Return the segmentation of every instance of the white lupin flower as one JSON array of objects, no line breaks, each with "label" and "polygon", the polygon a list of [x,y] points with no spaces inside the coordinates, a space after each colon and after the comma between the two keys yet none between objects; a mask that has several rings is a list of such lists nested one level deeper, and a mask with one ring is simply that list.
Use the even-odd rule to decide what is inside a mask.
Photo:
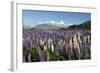
[{"label": "white lupin flower", "polygon": [[40,41],[40,45],[44,45],[44,42],[41,38]]},{"label": "white lupin flower", "polygon": [[60,39],[58,43],[60,46],[62,42],[62,39]]},{"label": "white lupin flower", "polygon": [[80,49],[78,41],[76,35],[74,37],[74,48],[79,51],[77,52],[80,53]]},{"label": "white lupin flower", "polygon": [[70,38],[69,45],[70,43],[70,48],[72,48],[72,38]]},{"label": "white lupin flower", "polygon": [[46,51],[47,50],[47,46],[45,44],[44,46],[44,50]]},{"label": "white lupin flower", "polygon": [[54,52],[54,46],[52,42],[51,45],[52,52]]},{"label": "white lupin flower", "polygon": [[80,33],[78,33],[78,40],[81,46],[82,42],[80,37]]},{"label": "white lupin flower", "polygon": [[76,35],[75,34],[73,39],[74,43],[74,48],[77,48],[78,44]]},{"label": "white lupin flower", "polygon": [[28,61],[31,62],[31,54],[29,54],[28,57]]},{"label": "white lupin flower", "polygon": [[88,34],[87,38],[88,36],[88,43],[90,43],[90,36]]},{"label": "white lupin flower", "polygon": [[48,41],[48,48],[50,48],[52,41],[53,40],[49,38]]},{"label": "white lupin flower", "polygon": [[48,41],[48,43],[49,45],[52,41],[53,40],[49,38]]},{"label": "white lupin flower", "polygon": [[87,37],[85,35],[83,38],[84,40],[85,45],[86,43],[86,41]]}]

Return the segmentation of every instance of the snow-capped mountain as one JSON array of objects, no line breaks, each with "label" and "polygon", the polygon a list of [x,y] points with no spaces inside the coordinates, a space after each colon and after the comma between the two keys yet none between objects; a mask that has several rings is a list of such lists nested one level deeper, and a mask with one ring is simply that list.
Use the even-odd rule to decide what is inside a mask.
[{"label": "snow-capped mountain", "polygon": [[45,24],[49,24],[53,26],[58,26],[62,27],[66,26],[63,20],[62,20],[58,22],[52,20],[52,21],[40,22],[39,21],[38,25]]},{"label": "snow-capped mountain", "polygon": [[46,22],[42,23],[44,22],[37,24],[39,25],[34,26],[34,28],[38,29],[47,30],[54,29],[58,29],[66,26],[63,21],[58,22],[52,21],[48,21],[50,22]]},{"label": "snow-capped mountain", "polygon": [[53,21],[40,22],[39,22],[36,24],[32,24],[26,28],[30,29],[33,28],[37,30],[50,30],[55,29],[66,28],[70,25],[66,25],[63,20],[57,21],[59,22],[55,21],[51,20]]}]

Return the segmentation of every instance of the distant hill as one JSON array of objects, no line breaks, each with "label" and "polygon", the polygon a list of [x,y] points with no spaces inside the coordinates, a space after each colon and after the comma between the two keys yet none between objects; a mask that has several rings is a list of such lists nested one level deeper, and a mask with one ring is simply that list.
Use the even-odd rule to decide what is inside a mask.
[{"label": "distant hill", "polygon": [[56,24],[48,23],[41,23],[43,24],[39,24],[32,27],[28,26],[30,27],[24,27],[24,29],[28,29],[33,31],[37,30],[36,31],[42,30],[40,31],[44,30],[42,31],[51,30],[56,30],[62,28],[66,27],[65,26],[64,24],[59,24],[61,23],[58,24],[54,23]]},{"label": "distant hill", "polygon": [[41,24],[34,27],[34,28],[38,30],[50,30],[62,28],[60,26],[56,26],[51,24]]},{"label": "distant hill", "polygon": [[[24,30],[39,31],[41,30],[42,31],[47,31],[45,30],[49,31],[47,30],[54,31],[60,31],[73,30],[91,30],[91,20],[87,20],[89,21],[86,21],[80,24],[75,24],[68,26],[63,26],[61,23],[59,27],[57,24],[53,24],[49,23],[48,24],[46,23],[40,24],[30,28],[28,27],[24,27]],[[61,25],[62,25],[62,26],[61,27]]]},{"label": "distant hill", "polygon": [[78,25],[72,25],[67,28],[67,29],[72,30],[76,29],[77,30],[83,29],[84,30],[91,30],[91,21],[89,20],[87,21],[86,21]]}]

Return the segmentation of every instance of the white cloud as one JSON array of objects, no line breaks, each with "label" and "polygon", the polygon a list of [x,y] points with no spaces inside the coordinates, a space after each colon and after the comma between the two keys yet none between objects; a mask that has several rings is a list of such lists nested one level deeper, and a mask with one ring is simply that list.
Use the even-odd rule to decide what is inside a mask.
[{"label": "white cloud", "polygon": [[49,21],[47,22],[53,25],[60,26],[64,26],[65,24],[63,20],[56,22],[58,21],[55,21],[51,20],[53,21]]},{"label": "white cloud", "polygon": [[33,25],[32,23],[31,27],[35,27],[33,26],[43,24],[46,24],[44,23],[53,25],[58,26],[66,26],[63,20],[57,21],[51,20],[51,21],[39,22],[38,23]]},{"label": "white cloud", "polygon": [[55,24],[56,22],[52,20],[53,21],[50,21],[51,24]]},{"label": "white cloud", "polygon": [[62,20],[58,23],[60,24],[64,24],[64,21]]},{"label": "white cloud", "polygon": [[69,25],[73,25],[73,23],[69,23]]},{"label": "white cloud", "polygon": [[55,24],[58,26],[65,26],[65,24],[63,20],[61,20]]},{"label": "white cloud", "polygon": [[37,23],[40,24],[46,23],[57,24],[64,24],[64,21],[63,20],[56,22],[58,21],[55,21],[51,20],[51,21],[39,22]]}]

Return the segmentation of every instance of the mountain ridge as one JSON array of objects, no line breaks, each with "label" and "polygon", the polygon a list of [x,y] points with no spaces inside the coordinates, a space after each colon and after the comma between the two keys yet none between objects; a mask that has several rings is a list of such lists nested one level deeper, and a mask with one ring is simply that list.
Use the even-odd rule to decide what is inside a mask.
[{"label": "mountain ridge", "polygon": [[68,26],[64,26],[61,24],[63,26],[59,26],[56,24],[48,23],[44,23],[31,27],[26,29],[35,30],[82,30],[80,29],[84,30],[88,30],[86,29],[90,30],[91,28],[91,20],[86,20],[88,21],[85,21],[79,24],[75,24]]}]

